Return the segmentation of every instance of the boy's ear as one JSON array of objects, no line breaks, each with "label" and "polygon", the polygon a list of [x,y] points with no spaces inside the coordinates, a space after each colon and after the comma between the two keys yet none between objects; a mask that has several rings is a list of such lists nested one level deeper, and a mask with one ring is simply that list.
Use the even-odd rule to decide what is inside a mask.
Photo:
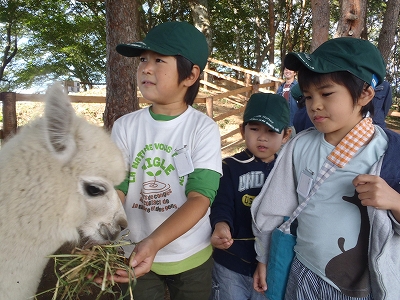
[{"label": "boy's ear", "polygon": [[184,85],[188,87],[192,86],[197,80],[199,78],[201,71],[198,65],[193,65],[190,75],[184,81]]},{"label": "boy's ear", "polygon": [[292,133],[292,129],[290,127],[285,130],[287,131],[284,131],[284,136],[282,140],[282,145],[286,143],[289,140]]},{"label": "boy's ear", "polygon": [[244,139],[245,135],[245,127],[244,123],[241,123],[239,126],[240,134],[241,132],[242,139]]},{"label": "boy's ear", "polygon": [[366,105],[374,98],[375,94],[375,92],[372,86],[369,86],[369,87],[363,90],[358,100],[358,104],[361,106],[365,106]]}]

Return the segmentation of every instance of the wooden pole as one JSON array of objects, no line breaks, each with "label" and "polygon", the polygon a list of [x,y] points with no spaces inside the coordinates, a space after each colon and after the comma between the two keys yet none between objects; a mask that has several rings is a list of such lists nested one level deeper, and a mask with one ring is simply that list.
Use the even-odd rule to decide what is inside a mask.
[{"label": "wooden pole", "polygon": [[11,135],[16,133],[17,129],[16,106],[16,93],[12,92],[4,92],[0,93],[0,100],[2,101],[3,105],[3,129],[2,140],[6,140]]}]

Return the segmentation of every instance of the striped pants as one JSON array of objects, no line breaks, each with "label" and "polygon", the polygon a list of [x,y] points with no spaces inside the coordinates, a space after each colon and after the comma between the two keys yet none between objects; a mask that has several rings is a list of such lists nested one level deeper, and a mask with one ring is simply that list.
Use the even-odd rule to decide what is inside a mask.
[{"label": "striped pants", "polygon": [[306,267],[295,257],[292,264],[287,285],[285,297],[286,300],[374,300],[371,293],[366,297],[359,298],[347,296],[343,294]]}]

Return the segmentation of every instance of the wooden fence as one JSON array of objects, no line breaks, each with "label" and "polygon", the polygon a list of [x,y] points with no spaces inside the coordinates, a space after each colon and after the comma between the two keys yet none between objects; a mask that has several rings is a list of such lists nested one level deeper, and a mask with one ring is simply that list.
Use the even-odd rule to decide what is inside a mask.
[{"label": "wooden fence", "polygon": [[[195,100],[196,104],[205,104],[207,114],[217,122],[225,119],[231,116],[243,114],[245,104],[251,94],[260,91],[273,93],[282,81],[274,77],[269,77],[264,74],[232,65],[227,63],[210,58],[206,68],[203,73],[204,78],[201,81],[201,88],[199,94]],[[0,94],[0,100],[3,105],[3,127],[0,131],[0,139],[6,139],[10,134],[17,132],[16,103],[20,101],[36,102],[40,102],[44,100],[44,94],[23,94],[11,92],[4,92]],[[230,110],[217,116],[214,116],[213,104],[220,99],[224,99],[235,103],[239,108]],[[73,103],[105,103],[105,96],[100,96],[69,95]],[[240,129],[236,129],[220,137],[222,141],[238,133]],[[227,71],[223,72],[216,70],[219,68],[230,71],[234,71],[240,79],[227,75]],[[139,103],[149,103],[149,102],[138,94]],[[269,80],[269,82],[259,84],[259,77]]]}]

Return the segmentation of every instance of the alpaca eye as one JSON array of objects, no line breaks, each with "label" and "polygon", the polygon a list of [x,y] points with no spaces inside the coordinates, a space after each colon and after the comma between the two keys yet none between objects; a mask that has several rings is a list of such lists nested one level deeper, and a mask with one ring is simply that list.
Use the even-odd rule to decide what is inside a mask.
[{"label": "alpaca eye", "polygon": [[96,196],[100,196],[104,195],[106,190],[103,186],[92,184],[86,183],[85,186],[85,190],[88,195],[91,196],[95,197]]}]

